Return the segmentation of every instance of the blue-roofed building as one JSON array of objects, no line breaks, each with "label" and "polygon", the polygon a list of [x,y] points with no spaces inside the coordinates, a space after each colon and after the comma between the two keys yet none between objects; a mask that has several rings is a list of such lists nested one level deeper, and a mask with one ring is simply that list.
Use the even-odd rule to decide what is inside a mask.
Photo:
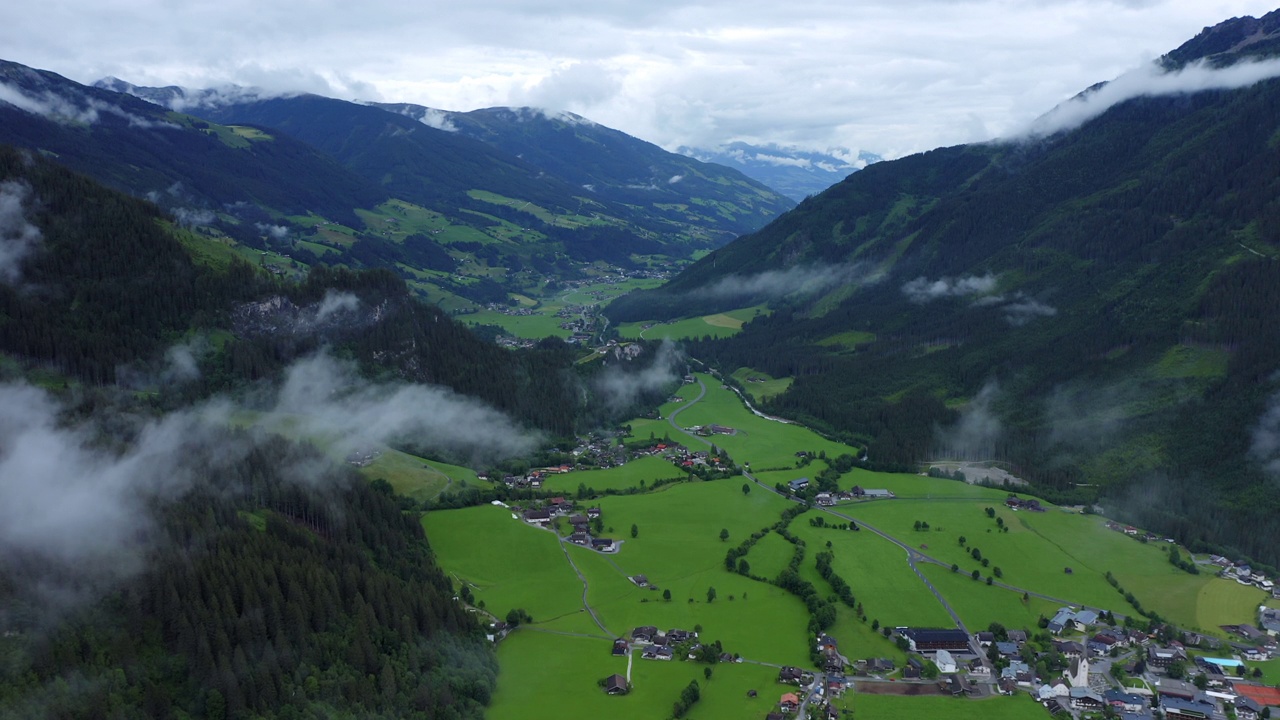
[{"label": "blue-roofed building", "polygon": [[788,482],[788,487],[793,493],[807,488],[810,483],[809,477],[802,477]]},{"label": "blue-roofed building", "polygon": [[1048,623],[1047,628],[1051,633],[1057,634],[1067,627],[1074,621],[1075,615],[1074,609],[1069,607],[1065,607],[1060,609]]}]

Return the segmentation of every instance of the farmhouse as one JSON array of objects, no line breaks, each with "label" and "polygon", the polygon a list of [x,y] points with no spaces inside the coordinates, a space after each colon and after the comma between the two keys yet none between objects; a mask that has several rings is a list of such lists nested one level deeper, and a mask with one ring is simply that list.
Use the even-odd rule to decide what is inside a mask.
[{"label": "farmhouse", "polygon": [[661,646],[649,646],[643,651],[641,657],[647,660],[657,660],[670,661],[673,656],[673,652],[670,648]]},{"label": "farmhouse", "polygon": [[780,669],[778,678],[778,682],[782,683],[799,685],[805,682],[805,677],[809,674],[796,667],[785,666]]},{"label": "farmhouse", "polygon": [[524,513],[524,520],[529,523],[544,526],[550,523],[551,515],[549,511],[545,509],[529,510]]},{"label": "farmhouse", "polygon": [[826,507],[835,505],[835,501],[832,495],[826,492],[820,492],[815,497],[815,501],[817,505]]},{"label": "farmhouse", "polygon": [[625,694],[627,691],[627,683],[625,677],[616,673],[605,680],[605,690],[607,694],[612,695]]},{"label": "farmhouse", "polygon": [[647,576],[641,574],[632,576],[629,579],[635,584],[639,587],[644,588],[649,586]]},{"label": "farmhouse", "polygon": [[591,543],[592,549],[602,552],[616,552],[617,548],[614,540],[607,538],[592,538]]},{"label": "farmhouse", "polygon": [[793,493],[805,489],[809,486],[810,482],[809,478],[803,477],[788,482],[788,487]]},{"label": "farmhouse", "polygon": [[779,706],[782,712],[787,713],[791,713],[798,709],[800,704],[799,697],[793,693],[786,693],[781,696],[779,703]]},{"label": "farmhouse", "polygon": [[618,638],[614,642],[612,653],[615,656],[625,656],[629,651],[629,645],[626,640],[622,638]]},{"label": "farmhouse", "polygon": [[631,635],[632,640],[639,643],[652,643],[654,638],[659,635],[656,627],[652,626],[641,626],[633,629]]},{"label": "farmhouse", "polygon": [[569,536],[569,542],[583,546],[590,544],[590,536],[583,532],[575,532]]},{"label": "farmhouse", "polygon": [[891,499],[895,497],[894,493],[886,489],[872,489],[868,488],[863,490],[863,497],[867,499]]}]

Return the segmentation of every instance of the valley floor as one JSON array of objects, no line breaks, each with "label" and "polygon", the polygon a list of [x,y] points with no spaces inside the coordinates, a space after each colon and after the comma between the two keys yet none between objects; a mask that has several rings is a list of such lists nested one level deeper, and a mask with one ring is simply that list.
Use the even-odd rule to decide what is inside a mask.
[{"label": "valley floor", "polygon": [[[644,482],[664,476],[661,458],[647,458],[608,470],[567,473],[553,481],[565,489],[582,486],[592,498],[578,504],[599,508],[603,535],[621,541],[616,553],[603,553],[569,543],[564,531],[533,527],[508,507],[486,506],[426,513],[422,523],[445,571],[470,589],[475,603],[499,618],[518,608],[532,617],[498,645],[501,674],[489,715],[493,720],[609,716],[620,719],[666,717],[690,680],[701,685],[701,698],[687,716],[705,720],[766,716],[792,687],[777,683],[780,666],[813,667],[806,603],[763,578],[772,578],[790,564],[824,596],[833,591],[814,563],[818,552],[832,552],[831,569],[851,587],[858,609],[836,603],[836,620],[827,631],[848,661],[885,657],[901,669],[907,655],[880,630],[903,626],[985,630],[991,623],[1038,632],[1037,622],[1067,604],[1129,614],[1134,611],[1107,580],[1108,573],[1146,606],[1182,627],[1221,636],[1220,624],[1251,622],[1262,593],[1207,574],[1192,576],[1170,564],[1161,543],[1141,543],[1105,527],[1103,518],[1049,506],[1042,513],[1006,507],[1007,491],[919,475],[872,473],[856,467],[839,478],[839,489],[886,489],[892,498],[846,501],[801,512],[786,527],[802,549],[770,529],[796,502],[776,487],[801,478],[814,479],[828,458],[857,452],[798,425],[770,421],[752,414],[737,395],[710,375],[700,374],[660,410],[660,419],[632,421],[633,437],[666,436],[692,450],[717,449],[753,469],[741,477],[704,482],[684,481],[641,492]],[[832,705],[868,717],[1041,718],[1046,710],[1022,694],[1009,698],[898,697],[860,693],[855,679],[852,690]],[[696,630],[702,643],[720,642],[724,651],[744,662],[715,664],[641,659],[641,648],[633,644],[628,654],[612,655],[614,641],[643,626]],[[742,558],[751,567],[747,575],[725,569],[725,553],[759,530],[766,533]],[[630,694],[610,697],[598,683],[616,673],[630,679]],[[734,432],[703,436],[690,429],[715,423]],[[797,452],[813,455],[810,463],[797,460]],[[598,496],[605,489],[635,493]],[[647,588],[630,579],[642,574]]]}]

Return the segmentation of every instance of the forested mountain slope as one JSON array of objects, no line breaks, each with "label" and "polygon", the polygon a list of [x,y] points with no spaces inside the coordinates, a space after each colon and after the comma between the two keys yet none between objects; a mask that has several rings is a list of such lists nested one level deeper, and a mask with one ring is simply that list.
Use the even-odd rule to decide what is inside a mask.
[{"label": "forested mountain slope", "polygon": [[736,236],[754,230],[794,205],[774,190],[732,168],[665,151],[660,147],[570,113],[559,113],[524,107],[494,107],[465,112],[445,112],[410,104],[384,104],[379,106],[475,139],[525,161],[551,175],[587,190],[590,196],[640,208],[668,223],[693,224]]},{"label": "forested mountain slope", "polygon": [[[1280,124],[1280,80],[1270,79],[1243,88],[1130,98],[1075,128],[1005,142],[942,149],[866,168],[765,228],[707,256],[658,291],[628,295],[608,308],[613,320],[657,319],[770,301],[777,311],[750,323],[741,335],[724,341],[695,343],[693,353],[731,370],[744,366],[796,379],[789,391],[766,404],[771,411],[798,416],[867,444],[871,461],[905,463],[955,456],[1008,461],[1056,497],[1092,499],[1198,547],[1229,546],[1276,564],[1277,521],[1271,415],[1280,353],[1280,281]],[[1210,51],[1218,66],[1246,60],[1269,44],[1209,42],[1214,37],[1265,37],[1280,15],[1272,15],[1228,21],[1171,54],[1184,64]],[[761,279],[796,281],[808,274],[829,278],[803,295]],[[735,285],[750,292],[726,294]]]}]

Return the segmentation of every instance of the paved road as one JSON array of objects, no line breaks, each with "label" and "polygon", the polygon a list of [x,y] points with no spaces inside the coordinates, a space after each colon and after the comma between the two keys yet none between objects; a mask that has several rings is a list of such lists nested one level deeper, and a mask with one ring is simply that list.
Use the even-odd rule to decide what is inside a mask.
[{"label": "paved road", "polygon": [[674,410],[669,414],[667,419],[670,425],[679,432],[709,447],[712,443],[708,440],[686,430],[675,422],[676,416],[705,397],[706,391],[706,386],[700,378],[696,378],[696,382],[699,387],[699,394],[694,398],[686,402]]}]

